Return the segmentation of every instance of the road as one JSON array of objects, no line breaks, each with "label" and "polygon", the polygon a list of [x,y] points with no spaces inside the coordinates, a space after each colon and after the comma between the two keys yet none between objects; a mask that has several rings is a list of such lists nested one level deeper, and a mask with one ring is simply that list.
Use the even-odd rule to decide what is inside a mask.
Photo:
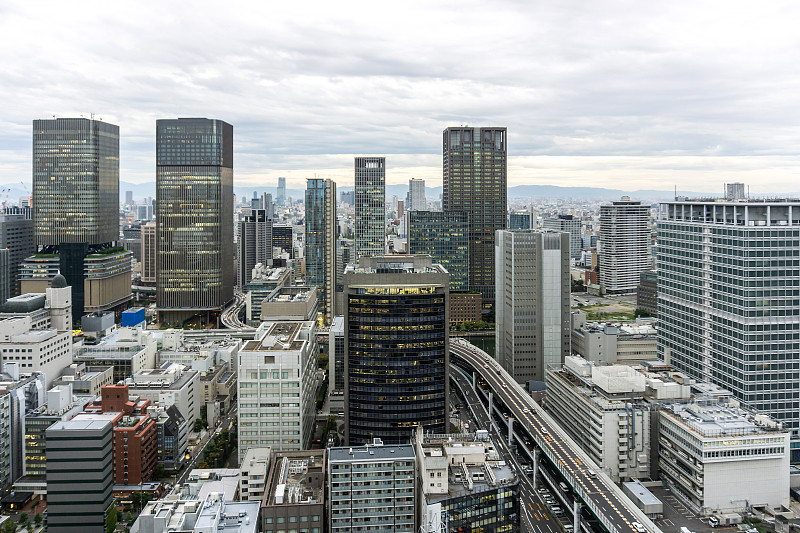
[{"label": "road", "polygon": [[233,419],[237,412],[234,410],[222,417],[219,424],[213,431],[209,430],[199,444],[195,446],[194,454],[176,479],[175,485],[183,484],[191,471],[202,457],[204,451],[211,439],[222,431],[229,428]]},{"label": "road", "polygon": [[451,359],[456,366],[462,360],[482,377],[501,403],[508,408],[514,419],[514,424],[522,424],[531,435],[540,449],[551,459],[573,490],[611,533],[662,533],[621,492],[607,477],[596,472],[597,468],[584,463],[589,459],[561,434],[560,428],[551,420],[522,388],[490,357],[465,341],[450,343]]},{"label": "road", "polygon": [[256,329],[248,326],[240,321],[238,316],[241,309],[246,303],[245,295],[241,292],[236,291],[235,295],[234,302],[222,312],[221,319],[221,323],[226,327],[232,329]]},{"label": "road", "polygon": [[450,376],[457,387],[478,426],[490,432],[503,458],[515,468],[520,481],[519,489],[522,530],[535,533],[562,533],[555,519],[550,516],[546,510],[546,506],[534,489],[530,478],[524,474],[522,467],[516,455],[509,450],[501,430],[497,432],[483,403],[472,388],[470,380],[459,370],[452,366]]}]

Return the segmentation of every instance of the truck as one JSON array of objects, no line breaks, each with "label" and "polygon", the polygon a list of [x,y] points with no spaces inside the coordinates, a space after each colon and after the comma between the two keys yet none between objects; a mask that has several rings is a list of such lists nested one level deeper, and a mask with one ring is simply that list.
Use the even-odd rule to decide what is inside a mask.
[{"label": "truck", "polygon": [[737,513],[731,513],[725,514],[713,515],[709,517],[708,522],[709,526],[714,527],[725,526],[729,526],[739,524],[742,522],[742,516]]}]

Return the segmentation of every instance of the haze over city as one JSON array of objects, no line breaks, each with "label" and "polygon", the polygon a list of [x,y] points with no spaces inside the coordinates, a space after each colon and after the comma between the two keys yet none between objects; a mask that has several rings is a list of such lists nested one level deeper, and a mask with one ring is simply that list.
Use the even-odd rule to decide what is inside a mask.
[{"label": "haze over city", "polygon": [[0,30],[3,36],[0,126],[0,185],[31,181],[31,119],[93,115],[120,126],[120,178],[133,183],[155,181],[155,119],[174,117],[217,117],[235,125],[235,184],[270,188],[284,175],[290,188],[304,188],[306,177],[330,177],[344,187],[353,183],[352,155],[377,154],[387,156],[387,184],[398,184],[419,176],[431,186],[441,185],[441,130],[453,124],[508,126],[509,186],[533,184],[641,189],[681,189],[720,193],[722,182],[747,181],[755,193],[779,194],[796,191],[800,165],[796,67],[798,5],[794,3],[696,2],[647,3],[605,2],[312,3],[192,2],[191,7],[153,2],[120,3],[4,2],[0,9]]}]

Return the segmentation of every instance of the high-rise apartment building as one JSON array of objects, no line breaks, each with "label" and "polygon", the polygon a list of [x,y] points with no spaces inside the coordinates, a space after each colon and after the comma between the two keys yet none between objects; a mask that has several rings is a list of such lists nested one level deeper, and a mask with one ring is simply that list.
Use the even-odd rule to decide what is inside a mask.
[{"label": "high-rise apartment building", "polygon": [[385,171],[386,161],[385,157],[355,157],[355,235],[356,257],[383,255],[385,251],[385,221],[386,217],[385,208]]},{"label": "high-rise apartment building", "polygon": [[390,531],[396,533],[413,533],[417,531],[415,503],[416,499],[416,457],[413,445],[407,444],[390,446],[379,443],[356,447],[335,447],[328,450],[327,492],[330,498],[328,509],[328,528],[331,533],[349,533],[355,531]]},{"label": "high-rise apartment building", "polygon": [[410,211],[408,221],[408,243],[409,253],[413,255],[427,254],[431,256],[434,262],[442,265],[450,273],[450,291],[465,291],[469,289],[469,218],[467,212],[417,211]]},{"label": "high-rise apartment building", "polygon": [[389,255],[383,256],[361,256],[358,265],[349,266],[344,275],[345,339],[345,437],[350,444],[365,444],[378,437],[387,443],[407,443],[415,426],[422,425],[426,431],[445,433],[448,424],[449,312],[448,274],[441,265],[433,264],[429,256]]},{"label": "high-rise apartment building", "polygon": [[425,182],[423,179],[413,178],[409,180],[409,190],[408,201],[406,206],[409,211],[422,211],[427,210],[427,204],[425,186]]},{"label": "high-rise apartment building", "polygon": [[746,198],[745,187],[745,183],[731,183],[726,185],[726,194],[725,198],[728,200],[742,200]]},{"label": "high-rise apartment building", "polygon": [[132,298],[130,252],[113,246],[119,238],[119,127],[92,118],[33,120],[33,214],[35,241],[41,252],[58,263],[60,272],[73,288],[73,316],[77,318],[86,312],[124,309]]},{"label": "high-rise apartment building", "polygon": [[114,500],[112,492],[113,483],[112,428],[113,422],[121,413],[86,415],[81,420],[58,421],[46,430],[47,527],[49,531],[84,533],[104,533],[106,529],[106,517]]},{"label": "high-rise apartment building", "polygon": [[275,204],[283,206],[286,202],[286,177],[279,177],[278,182],[276,194],[276,199]]},{"label": "high-rise apartment building", "polygon": [[233,258],[233,126],[220,120],[200,118],[157,120],[156,131],[157,172],[156,176],[158,252],[157,269],[157,306],[161,322],[167,324],[181,324],[196,317],[206,323],[213,323],[224,306],[232,300],[235,277]]},{"label": "high-rise apartment building", "polygon": [[496,246],[496,356],[499,363],[521,384],[531,380],[544,381],[546,369],[551,365],[561,364],[570,353],[570,279],[569,234],[550,230],[498,231]]},{"label": "high-rise apartment building", "polygon": [[261,208],[257,209],[251,209],[244,215],[244,219],[239,221],[238,244],[238,268],[237,285],[242,288],[251,281],[253,268],[259,263],[265,266],[271,266],[273,253],[272,220],[268,215],[267,209]]},{"label": "high-rise apartment building", "polygon": [[583,245],[581,220],[573,215],[560,215],[556,218],[544,218],[542,225],[543,229],[550,229],[568,233],[570,237],[569,244],[569,249],[570,257],[574,259],[580,259]]},{"label": "high-rise apartment building", "polygon": [[775,418],[792,432],[793,462],[800,456],[800,375],[796,363],[800,340],[798,317],[800,306],[800,201],[751,200],[747,202],[693,201],[676,201],[661,203],[658,224],[657,276],[659,328],[658,350],[663,360],[695,378],[714,383],[731,391],[738,400]]},{"label": "high-rise apartment building", "polygon": [[648,249],[650,242],[650,205],[643,205],[638,201],[632,201],[626,196],[620,200],[600,207],[600,238],[599,242],[600,268],[600,283],[607,294],[635,293],[641,273],[650,270],[651,266],[648,257]]},{"label": "high-rise apartment building", "polygon": [[315,179],[308,179],[305,197],[305,249],[307,280],[307,284],[319,287],[320,308],[327,324],[331,323],[333,316],[334,298],[336,286],[336,274],[337,270],[336,237],[337,224],[336,213],[336,183],[329,179]]},{"label": "high-rise apartment building", "polygon": [[0,249],[8,248],[9,258],[10,297],[20,295],[19,268],[23,260],[35,252],[34,229],[33,221],[25,218],[22,214],[11,215],[5,214],[0,216]]},{"label": "high-rise apartment building", "polygon": [[481,292],[486,306],[495,300],[494,248],[496,231],[506,229],[507,217],[507,128],[488,128],[450,127],[443,131],[443,210],[468,212],[470,216],[469,239],[469,289]]}]

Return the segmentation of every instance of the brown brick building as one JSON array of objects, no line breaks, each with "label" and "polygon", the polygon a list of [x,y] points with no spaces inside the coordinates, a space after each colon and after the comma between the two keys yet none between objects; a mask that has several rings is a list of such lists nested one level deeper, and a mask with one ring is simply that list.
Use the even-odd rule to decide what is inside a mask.
[{"label": "brown brick building", "polygon": [[466,322],[481,322],[482,296],[479,292],[450,292],[450,323],[454,324]]}]

